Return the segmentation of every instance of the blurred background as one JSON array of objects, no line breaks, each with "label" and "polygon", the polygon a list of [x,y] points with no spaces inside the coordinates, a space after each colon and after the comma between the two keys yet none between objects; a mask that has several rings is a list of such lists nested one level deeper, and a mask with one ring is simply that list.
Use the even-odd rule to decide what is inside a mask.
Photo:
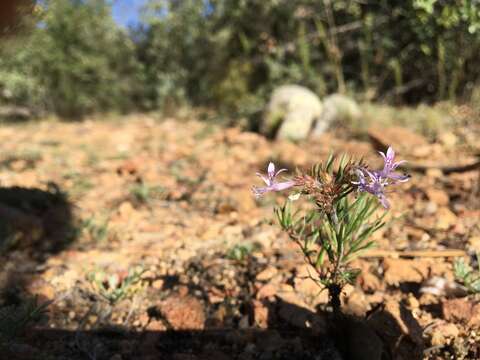
[{"label": "blurred background", "polygon": [[229,120],[251,118],[263,108],[273,89],[280,85],[292,83],[307,87],[321,98],[332,93],[348,94],[358,101],[413,106],[443,102],[471,102],[478,97],[480,30],[479,5],[474,1],[411,0],[407,1],[380,0],[376,1],[327,0],[321,1],[177,0],[41,0],[2,1],[3,35],[0,51],[0,114],[34,117],[50,115],[73,119],[100,112],[170,111],[181,106],[205,107],[229,115]]},{"label": "blurred background", "polygon": [[[0,0],[0,345],[0,354],[11,359],[125,360],[152,359],[196,360],[255,359],[480,359],[480,278],[477,255],[480,251],[480,0]],[[354,266],[363,271],[357,283],[344,289],[343,310],[366,324],[331,337],[329,319],[319,315],[329,302],[326,292],[321,293],[298,249],[278,226],[272,209],[285,201],[285,194],[269,194],[257,200],[251,192],[252,185],[262,185],[255,172],[265,172],[270,161],[289,171],[280,175],[288,179],[297,169],[307,169],[333,153],[363,158],[374,170],[384,165],[377,151],[385,150],[392,145],[412,179],[387,194],[393,207],[384,216],[388,224],[372,238],[379,248],[357,259]],[[337,355],[346,348],[354,357]],[[393,356],[381,357],[380,348]]]}]

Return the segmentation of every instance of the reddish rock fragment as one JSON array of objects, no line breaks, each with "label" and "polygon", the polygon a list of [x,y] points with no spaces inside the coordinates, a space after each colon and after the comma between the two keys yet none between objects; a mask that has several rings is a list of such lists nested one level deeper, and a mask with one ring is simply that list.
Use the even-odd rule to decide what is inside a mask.
[{"label": "reddish rock fragment", "polygon": [[466,298],[450,299],[444,300],[442,303],[442,310],[445,320],[451,322],[460,322],[466,324],[470,327],[476,327],[480,326],[480,303],[477,303],[465,297]]},{"label": "reddish rock fragment", "polygon": [[158,305],[160,312],[167,322],[172,326],[174,330],[201,330],[204,328],[205,318],[204,310],[203,306],[199,300],[191,296],[186,296],[172,295]]}]

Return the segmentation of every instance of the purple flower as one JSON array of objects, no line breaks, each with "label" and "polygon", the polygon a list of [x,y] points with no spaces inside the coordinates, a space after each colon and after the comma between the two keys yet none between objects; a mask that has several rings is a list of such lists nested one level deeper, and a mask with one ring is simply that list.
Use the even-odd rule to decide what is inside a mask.
[{"label": "purple flower", "polygon": [[378,172],[372,172],[368,170],[363,168],[357,170],[358,180],[357,182],[353,182],[353,184],[358,185],[358,192],[367,192],[377,197],[380,201],[383,206],[388,209],[390,205],[386,197],[384,192],[384,188],[386,185],[382,178],[378,176]]},{"label": "purple flower", "polygon": [[276,177],[283,172],[288,170],[282,169],[275,171],[275,165],[271,162],[270,162],[267,169],[267,174],[266,176],[260,173],[255,174],[260,177],[265,183],[267,187],[252,187],[252,190],[257,199],[267,192],[274,191],[281,191],[295,186],[295,181],[292,180],[283,182],[276,182]]},{"label": "purple flower", "polygon": [[384,166],[382,170],[376,171],[370,171],[365,168],[361,168],[357,169],[358,181],[352,183],[358,186],[358,190],[361,192],[367,192],[377,197],[383,206],[388,209],[390,204],[385,194],[385,187],[400,182],[405,182],[409,180],[409,176],[396,173],[396,168],[406,161],[402,161],[394,162],[395,153],[392,147],[389,147],[386,153],[379,152],[384,160]]},{"label": "purple flower", "polygon": [[378,174],[380,177],[392,180],[395,182],[404,182],[408,181],[409,177],[408,175],[403,175],[395,173],[396,168],[400,165],[407,162],[403,160],[396,162],[394,162],[395,153],[392,147],[389,147],[386,153],[379,152],[382,157],[383,157],[384,161],[384,166],[383,170],[379,171]]}]

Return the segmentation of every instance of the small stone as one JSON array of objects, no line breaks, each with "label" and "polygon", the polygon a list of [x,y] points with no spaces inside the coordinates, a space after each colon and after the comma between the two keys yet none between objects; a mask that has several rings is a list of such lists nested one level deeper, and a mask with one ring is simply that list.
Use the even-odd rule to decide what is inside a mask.
[{"label": "small stone", "polygon": [[427,215],[431,215],[435,214],[438,210],[438,206],[437,203],[430,201],[428,202],[427,202],[424,208],[424,213]]},{"label": "small stone", "polygon": [[313,280],[309,278],[298,278],[298,277],[294,279],[294,283],[295,289],[298,293],[308,296],[312,297],[316,297],[320,295],[322,288],[318,283]]},{"label": "small stone", "polygon": [[362,317],[366,314],[366,312],[370,310],[370,306],[363,292],[359,291],[355,291],[347,298],[347,302],[346,306],[348,310],[349,313],[357,316]]},{"label": "small stone", "polygon": [[475,250],[476,252],[480,252],[480,236],[474,236],[469,238],[468,243],[470,245],[471,249]]},{"label": "small stone", "polygon": [[409,293],[407,300],[407,305],[411,310],[415,310],[419,309],[420,305],[420,304],[417,298],[411,293]]},{"label": "small stone", "polygon": [[361,287],[363,291],[369,292],[373,292],[377,290],[381,287],[381,282],[379,278],[373,274],[369,272],[364,271],[359,275],[358,279],[358,283]]},{"label": "small stone", "polygon": [[158,279],[152,282],[152,287],[157,290],[161,290],[163,288],[164,284],[164,280],[162,279]]},{"label": "small stone", "polygon": [[437,215],[437,228],[441,230],[446,230],[450,228],[451,226],[455,225],[458,220],[457,216],[450,210],[446,207],[442,207],[438,210]]},{"label": "small stone", "polygon": [[267,329],[268,327],[269,313],[269,309],[262,302],[257,300],[253,300],[252,302],[253,312],[253,317],[255,326],[262,329]]},{"label": "small stone", "polygon": [[217,288],[214,287],[208,291],[208,298],[210,303],[213,304],[217,304],[223,302],[225,298],[225,293]]},{"label": "small stone", "polygon": [[445,206],[449,204],[449,198],[448,194],[444,191],[439,189],[429,188],[425,190],[426,195],[429,200],[441,206]]},{"label": "small stone", "polygon": [[426,176],[430,178],[435,179],[442,178],[443,176],[443,172],[439,169],[434,168],[430,169],[427,169],[426,172]]},{"label": "small stone", "polygon": [[166,331],[167,329],[164,324],[160,321],[155,319],[151,319],[146,328],[147,331]]},{"label": "small stone", "polygon": [[434,327],[431,331],[431,346],[443,346],[449,344],[451,340],[457,338],[460,332],[458,328],[455,324],[449,323],[443,323]]},{"label": "small stone", "polygon": [[178,294],[169,296],[168,298],[159,304],[159,309],[161,313],[172,327],[176,330],[201,330],[204,328],[205,318],[204,310],[203,306],[199,300],[191,296],[179,296]]},{"label": "small stone", "polygon": [[130,217],[136,211],[131,203],[127,201],[125,201],[121,203],[118,209],[118,212],[120,216],[122,219],[126,219]]},{"label": "small stone", "polygon": [[95,324],[98,320],[98,316],[96,315],[90,315],[88,318],[88,322],[91,324]]},{"label": "small stone", "polygon": [[270,265],[259,273],[257,274],[256,279],[258,281],[267,281],[274,277],[278,272],[277,268],[273,266]]},{"label": "small stone", "polygon": [[147,325],[149,323],[150,319],[149,315],[145,312],[146,313],[141,313],[138,319],[139,322],[141,327],[143,327]]},{"label": "small stone", "polygon": [[178,295],[182,297],[183,297],[187,296],[189,292],[189,288],[188,287],[184,285],[180,285],[178,288]]},{"label": "small stone", "polygon": [[272,297],[272,296],[276,295],[277,291],[277,287],[274,285],[270,283],[268,283],[264,285],[257,291],[256,298],[260,300],[260,299]]}]

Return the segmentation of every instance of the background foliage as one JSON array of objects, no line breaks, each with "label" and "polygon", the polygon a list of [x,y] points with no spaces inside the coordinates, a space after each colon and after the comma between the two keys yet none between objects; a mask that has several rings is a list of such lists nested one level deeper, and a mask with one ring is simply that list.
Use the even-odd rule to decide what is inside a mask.
[{"label": "background foliage", "polygon": [[4,40],[0,50],[0,101],[62,116],[79,117],[97,111],[163,110],[184,103],[194,105],[211,106],[238,113],[250,114],[260,109],[271,90],[279,84],[294,83],[305,85],[321,96],[334,92],[350,92],[362,100],[380,100],[396,104],[465,99],[472,93],[480,74],[480,63],[477,58],[480,48],[480,7],[476,0],[380,0],[376,1],[326,0],[276,0],[266,1],[244,0],[151,0],[145,9],[142,23],[134,29],[124,30],[112,20],[109,2],[105,0],[48,0],[37,6],[35,13],[21,32]]}]

